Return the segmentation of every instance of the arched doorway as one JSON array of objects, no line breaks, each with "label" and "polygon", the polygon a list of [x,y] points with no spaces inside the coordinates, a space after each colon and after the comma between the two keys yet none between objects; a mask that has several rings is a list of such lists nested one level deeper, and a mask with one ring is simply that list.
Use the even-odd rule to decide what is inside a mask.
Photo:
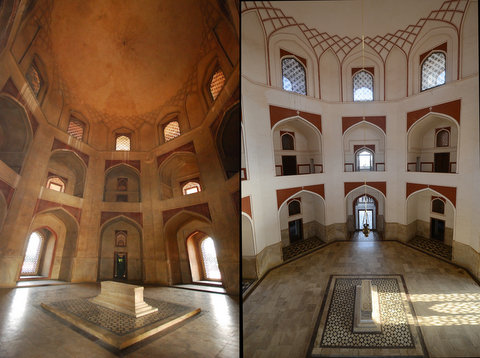
[{"label": "arched doorway", "polygon": [[213,239],[205,233],[197,231],[191,234],[186,241],[188,258],[190,267],[192,282],[197,282],[206,281],[212,283],[216,282],[221,283],[221,274],[218,266],[217,253]]},{"label": "arched doorway", "polygon": [[354,205],[355,227],[356,231],[364,229],[364,224],[368,224],[368,227],[372,230],[376,230],[377,218],[377,201],[373,196],[366,194],[357,197],[354,201]]},{"label": "arched doorway", "polygon": [[31,233],[28,239],[25,252],[24,258],[21,269],[20,276],[20,280],[26,280],[34,278],[48,278],[51,276],[54,259],[56,244],[56,234],[49,228],[44,227],[37,229]]}]

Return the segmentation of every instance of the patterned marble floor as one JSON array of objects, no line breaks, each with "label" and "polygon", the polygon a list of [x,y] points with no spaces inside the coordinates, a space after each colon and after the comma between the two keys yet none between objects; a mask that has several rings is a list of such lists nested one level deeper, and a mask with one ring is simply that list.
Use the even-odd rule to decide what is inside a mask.
[{"label": "patterned marble floor", "polygon": [[85,357],[106,358],[124,356],[129,358],[152,357],[156,358],[187,357],[215,357],[230,358],[239,356],[239,312],[238,299],[227,295],[186,290],[168,287],[159,287],[145,286],[144,297],[202,309],[201,313],[185,322],[164,331],[119,353],[110,349],[93,336],[87,335],[62,321],[41,307],[40,303],[51,303],[66,300],[96,296],[100,291],[100,284],[91,284],[72,284],[59,286],[29,287],[10,289],[0,289],[0,358],[47,358],[54,357],[71,358]]},{"label": "patterned marble floor", "polygon": [[283,260],[286,261],[292,258],[299,256],[316,248],[326,243],[317,237],[313,237],[308,239],[302,240],[291,245],[282,248],[283,252]]},{"label": "patterned marble floor", "polygon": [[310,254],[285,264],[271,271],[256,287],[243,303],[243,341],[244,357],[255,358],[295,358],[306,357],[311,339],[316,329],[316,325],[329,280],[330,275],[366,275],[391,274],[402,275],[428,352],[431,357],[478,357],[480,350],[480,288],[465,271],[453,265],[395,241],[381,241],[365,242],[346,241],[332,243]]},{"label": "patterned marble floor", "polygon": [[452,247],[445,244],[437,240],[424,238],[420,237],[416,237],[406,243],[408,244],[417,247],[425,251],[430,253],[444,258],[448,260],[452,260]]}]

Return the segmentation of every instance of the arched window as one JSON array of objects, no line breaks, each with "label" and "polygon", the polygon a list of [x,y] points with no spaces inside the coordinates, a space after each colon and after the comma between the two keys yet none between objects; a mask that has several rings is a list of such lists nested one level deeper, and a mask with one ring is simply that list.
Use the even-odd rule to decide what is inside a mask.
[{"label": "arched window", "polygon": [[372,171],[373,169],[373,153],[369,150],[364,148],[359,150],[358,150],[356,154],[356,165],[357,171]]},{"label": "arched window", "polygon": [[43,80],[38,69],[38,67],[35,63],[35,61],[33,61],[28,69],[26,73],[26,78],[36,97],[38,97],[39,94],[43,86]]},{"label": "arched window", "polygon": [[24,260],[21,271],[21,275],[37,275],[38,271],[41,251],[44,239],[40,233],[36,231],[31,234],[28,242]]},{"label": "arched window", "polygon": [[431,88],[441,85],[445,84],[446,57],[443,52],[434,52],[426,58],[422,64],[421,68],[421,72],[422,82],[421,89],[422,91]]},{"label": "arched window", "polygon": [[202,191],[201,190],[200,184],[196,182],[189,182],[185,184],[182,189],[183,193],[183,195],[187,195],[195,193]]},{"label": "arched window", "polygon": [[70,121],[67,129],[67,133],[77,139],[81,141],[82,141],[85,129],[85,124],[81,121],[71,116]]},{"label": "arched window", "polygon": [[218,95],[221,91],[225,83],[226,79],[222,70],[218,69],[214,74],[210,82],[210,92],[214,101],[216,99]]},{"label": "arched window", "polygon": [[373,76],[365,70],[360,71],[355,73],[353,80],[353,101],[373,101]]},{"label": "arched window", "polygon": [[445,207],[445,203],[440,198],[436,198],[432,200],[432,212],[438,213],[440,214],[444,214]]},{"label": "arched window", "polygon": [[117,134],[116,137],[116,150],[119,151],[130,151],[130,137],[126,134]]},{"label": "arched window", "polygon": [[282,149],[285,150],[294,150],[294,139],[292,135],[288,133],[286,133],[281,136],[282,141]]},{"label": "arched window", "polygon": [[178,121],[175,120],[170,122],[164,127],[164,134],[165,142],[166,142],[173,139],[177,137],[181,134],[179,125]]},{"label": "arched window", "polygon": [[300,201],[296,200],[292,200],[288,205],[288,209],[289,215],[290,216],[302,213],[301,212],[301,208]]},{"label": "arched window", "polygon": [[448,147],[449,145],[449,131],[444,129],[440,130],[439,130],[436,135],[436,147]]},{"label": "arched window", "polygon": [[212,238],[208,237],[201,242],[200,249],[201,247],[202,260],[205,273],[205,278],[209,280],[221,280],[221,275],[218,266],[217,257],[214,243]]},{"label": "arched window", "polygon": [[47,181],[47,188],[60,192],[65,192],[65,182],[59,177],[49,177]]},{"label": "arched window", "polygon": [[303,65],[298,61],[294,58],[289,57],[282,59],[282,69],[283,89],[289,91],[295,92],[301,94],[306,95],[306,71]]}]

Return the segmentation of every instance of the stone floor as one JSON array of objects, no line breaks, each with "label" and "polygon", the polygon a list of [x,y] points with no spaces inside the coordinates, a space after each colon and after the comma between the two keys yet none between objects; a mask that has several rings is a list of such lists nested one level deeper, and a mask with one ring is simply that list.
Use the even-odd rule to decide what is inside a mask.
[{"label": "stone floor", "polygon": [[144,297],[189,306],[201,308],[201,313],[179,325],[162,332],[146,340],[119,352],[110,348],[94,337],[84,333],[40,307],[40,303],[50,303],[70,299],[92,297],[100,292],[100,284],[71,284],[59,286],[27,287],[11,289],[0,289],[0,357],[4,358],[91,357],[97,358],[123,356],[128,357],[239,357],[239,313],[238,300],[223,294],[200,292],[167,287],[145,287]]},{"label": "stone floor", "polygon": [[426,252],[439,256],[448,260],[452,260],[452,247],[447,245],[440,241],[433,239],[424,238],[420,237],[416,237],[406,243],[408,244],[417,247]]},{"label": "stone floor", "polygon": [[[243,341],[244,357],[284,358],[306,357],[310,343],[316,332],[316,324],[330,275],[358,275],[389,274],[402,275],[429,355],[433,357],[478,357],[480,350],[480,287],[465,271],[446,262],[394,241],[374,241],[370,242],[354,241],[333,243],[305,256],[274,269],[263,279],[243,303]],[[359,351],[352,348],[348,353],[355,357]]]},{"label": "stone floor", "polygon": [[368,236],[365,236],[362,231],[357,231],[353,233],[352,238],[353,241],[377,241],[381,240],[381,238],[378,232],[375,232],[371,231]]},{"label": "stone floor", "polygon": [[300,256],[319,247],[325,243],[320,238],[316,237],[305,239],[290,245],[282,248],[283,252],[283,260],[286,261],[290,259],[295,257]]}]

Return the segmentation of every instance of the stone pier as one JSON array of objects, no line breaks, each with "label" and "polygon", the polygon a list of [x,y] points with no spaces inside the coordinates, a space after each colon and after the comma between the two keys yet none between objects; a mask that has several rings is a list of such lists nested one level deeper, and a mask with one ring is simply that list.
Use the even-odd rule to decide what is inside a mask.
[{"label": "stone pier", "polygon": [[377,287],[372,284],[371,280],[362,280],[362,284],[357,286],[356,287],[355,307],[354,316],[354,323],[353,330],[355,333],[374,332],[381,332],[381,323],[379,305]]},{"label": "stone pier", "polygon": [[144,316],[158,311],[158,308],[153,307],[144,302],[143,293],[145,287],[111,281],[103,281],[101,284],[101,291],[100,295],[90,299],[91,302],[113,310],[127,314],[136,318]]}]

